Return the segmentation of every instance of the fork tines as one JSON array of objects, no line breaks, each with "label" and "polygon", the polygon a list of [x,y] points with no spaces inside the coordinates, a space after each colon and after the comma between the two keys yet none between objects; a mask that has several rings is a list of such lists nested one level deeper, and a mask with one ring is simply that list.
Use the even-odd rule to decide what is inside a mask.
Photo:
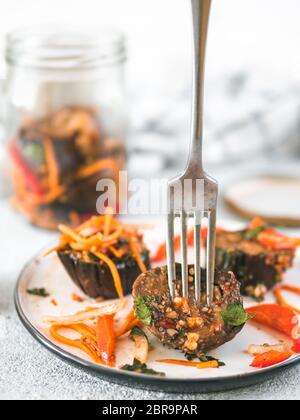
[{"label": "fork tines", "polygon": [[[175,288],[176,274],[175,251],[174,236],[175,238],[175,222],[176,218],[180,218],[180,238],[182,267],[181,272],[181,277],[182,287],[181,289],[182,297],[188,298],[193,293],[189,293],[191,284],[188,268],[188,222],[192,217],[194,220],[194,287],[193,295],[197,303],[201,305],[203,293],[206,293],[206,302],[209,307],[213,301],[215,266],[215,242],[216,214],[216,210],[200,211],[197,210],[190,213],[185,211],[176,212],[171,211],[168,217],[167,264],[168,262],[168,277],[169,287],[172,298],[175,298]],[[206,273],[205,290],[203,290],[202,283],[201,258],[201,235],[204,219],[207,219],[207,232],[208,230],[206,245]]]}]

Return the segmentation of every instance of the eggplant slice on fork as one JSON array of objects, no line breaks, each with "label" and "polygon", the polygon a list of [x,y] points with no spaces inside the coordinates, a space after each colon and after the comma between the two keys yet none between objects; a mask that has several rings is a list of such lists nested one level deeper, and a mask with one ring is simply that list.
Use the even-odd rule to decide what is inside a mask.
[{"label": "eggplant slice on fork", "polygon": [[[176,283],[175,299],[171,297],[168,285],[167,267],[156,268],[141,275],[136,281],[133,287],[134,304],[136,315],[147,328],[152,333],[166,346],[183,351],[185,353],[199,355],[219,347],[235,338],[249,318],[243,308],[243,302],[240,292],[240,285],[231,271],[227,273],[219,271],[215,272],[214,293],[214,303],[208,307],[206,297],[203,292],[202,305],[195,302],[193,289],[194,279],[194,267],[189,265],[190,298],[181,297],[181,280]],[[179,280],[181,273],[181,264],[176,265],[177,277]],[[205,279],[205,272],[201,278]]]}]

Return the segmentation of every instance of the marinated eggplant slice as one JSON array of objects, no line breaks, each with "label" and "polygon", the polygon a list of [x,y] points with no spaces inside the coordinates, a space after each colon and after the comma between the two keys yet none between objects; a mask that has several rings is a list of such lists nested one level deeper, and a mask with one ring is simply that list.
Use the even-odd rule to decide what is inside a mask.
[{"label": "marinated eggplant slice", "polygon": [[[189,299],[179,298],[181,285],[179,280],[176,287],[179,296],[173,300],[170,295],[167,278],[167,268],[161,266],[139,276],[133,287],[134,304],[136,315],[149,331],[157,337],[162,343],[170,348],[178,349],[186,353],[199,355],[219,347],[234,338],[242,329],[249,318],[243,308],[243,303],[240,292],[240,285],[231,271],[226,273],[216,270],[215,281],[215,293],[214,304],[207,308],[205,292],[203,296],[203,302],[199,308],[191,295]],[[189,274],[191,285],[190,290],[192,294],[194,275],[194,268],[190,265]],[[177,263],[177,278],[180,278],[181,266]],[[202,278],[206,278],[204,270]]]},{"label": "marinated eggplant slice", "polygon": [[217,265],[221,270],[234,272],[241,285],[241,293],[259,300],[263,300],[266,292],[282,281],[285,272],[292,266],[295,255],[295,248],[285,249],[272,249],[261,244],[257,239],[257,231],[252,230],[252,235],[250,229],[237,232],[228,232],[224,231],[217,234]]},{"label": "marinated eggplant slice", "polygon": [[[116,289],[111,271],[107,265],[92,254],[86,254],[83,256],[68,248],[58,251],[59,258],[74,283],[87,295],[92,298],[114,299],[119,297]],[[132,287],[136,279],[141,273],[139,266],[133,257],[129,255],[124,256],[121,260],[116,259],[113,255],[107,255],[115,264],[119,273],[122,285],[124,295],[132,294]],[[150,263],[149,252],[145,250],[141,255],[141,258],[148,270],[150,267]]]},{"label": "marinated eggplant slice", "polygon": [[143,236],[138,225],[125,224],[114,217],[112,209],[106,209],[105,214],[93,217],[74,229],[64,225],[58,225],[61,233],[60,242],[56,247],[51,249],[47,254],[57,252],[59,258],[72,280],[85,293],[92,298],[102,298],[106,299],[121,298],[131,293],[133,283],[140,274],[146,272],[150,267],[150,259],[149,252],[143,240]]}]

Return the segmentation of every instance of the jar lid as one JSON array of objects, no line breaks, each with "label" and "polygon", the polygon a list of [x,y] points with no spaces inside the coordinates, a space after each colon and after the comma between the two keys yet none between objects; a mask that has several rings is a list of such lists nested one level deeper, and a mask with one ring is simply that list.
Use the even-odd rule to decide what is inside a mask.
[{"label": "jar lid", "polygon": [[65,28],[54,26],[46,28],[37,27],[21,29],[8,34],[6,38],[6,59],[8,64],[31,68],[69,70],[86,69],[117,64],[126,60],[126,42],[124,36],[116,31],[110,29],[100,30],[97,28]]}]

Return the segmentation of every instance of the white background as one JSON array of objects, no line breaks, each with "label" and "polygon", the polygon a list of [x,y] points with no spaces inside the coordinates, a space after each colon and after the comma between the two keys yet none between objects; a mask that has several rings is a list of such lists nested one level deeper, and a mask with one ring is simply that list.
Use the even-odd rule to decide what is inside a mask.
[{"label": "white background", "polygon": [[[53,22],[93,24],[111,26],[121,29],[128,35],[130,52],[129,73],[131,85],[140,87],[140,83],[155,85],[170,77],[182,84],[182,79],[188,77],[190,68],[190,49],[189,0],[0,0],[0,38],[8,31],[20,26]],[[220,73],[229,72],[248,66],[254,72],[260,72],[283,75],[287,79],[300,77],[300,53],[299,49],[300,31],[300,0],[214,0],[210,32],[210,41],[208,55],[208,73],[210,78]]]},{"label": "white background", "polygon": [[[191,35],[190,0],[0,0],[0,49],[6,32],[24,26],[54,23],[93,25],[113,27],[124,32],[128,39],[129,57],[127,71],[133,132],[137,133],[135,143],[152,143],[152,139],[141,139],[139,132],[145,128],[145,121],[163,121],[163,128],[171,132],[171,137],[175,138],[175,133],[179,133],[177,144],[173,143],[172,149],[177,150],[184,162],[188,142],[190,113],[189,102],[189,89],[191,85]],[[300,0],[213,0],[207,60],[206,125],[209,131],[214,131],[219,127],[224,127],[229,122],[239,121],[254,113],[261,112],[261,96],[268,97],[279,95],[284,98],[300,84]],[[279,111],[280,117],[272,120],[271,125],[278,136],[285,141],[288,131],[295,130],[300,115],[293,104],[291,113],[288,109],[285,116]],[[247,88],[242,95],[230,99],[227,91],[228,81],[238,79],[240,75],[247,76]],[[250,130],[248,134],[237,133],[237,141],[243,138],[245,143],[260,142],[260,136]],[[224,153],[216,146],[206,156],[221,159]],[[211,136],[206,135],[205,147],[212,145]],[[4,72],[4,63],[0,61],[0,79]]]}]

